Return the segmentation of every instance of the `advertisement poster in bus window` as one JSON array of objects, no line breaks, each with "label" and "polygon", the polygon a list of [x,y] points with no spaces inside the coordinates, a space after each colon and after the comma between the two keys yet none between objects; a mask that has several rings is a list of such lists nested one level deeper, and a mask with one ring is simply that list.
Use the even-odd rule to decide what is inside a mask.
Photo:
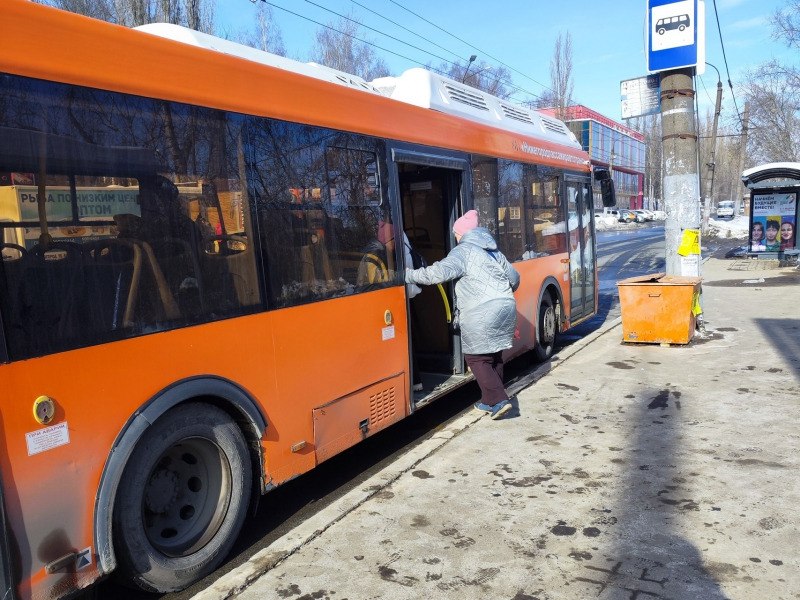
[{"label": "advertisement poster in bus window", "polygon": [[[97,239],[114,235],[109,224],[115,215],[124,214],[141,215],[138,198],[139,192],[137,187],[120,188],[108,187],[86,187],[76,189],[78,216],[79,224],[72,224],[61,227],[52,227],[50,232],[55,242],[78,238],[85,240]],[[47,200],[46,207],[47,218],[50,223],[72,220],[72,206],[69,186],[47,186],[46,191]],[[7,188],[7,192],[15,194],[14,202],[19,206],[19,221],[38,221],[37,187],[18,185]],[[38,228],[25,227],[25,246],[29,248],[38,241],[39,233]],[[100,221],[105,223],[91,224]]]},{"label": "advertisement poster in bus window", "polygon": [[750,249],[754,252],[774,252],[796,248],[796,225],[797,197],[796,193],[772,193],[770,194],[754,194],[752,198],[752,215]]}]

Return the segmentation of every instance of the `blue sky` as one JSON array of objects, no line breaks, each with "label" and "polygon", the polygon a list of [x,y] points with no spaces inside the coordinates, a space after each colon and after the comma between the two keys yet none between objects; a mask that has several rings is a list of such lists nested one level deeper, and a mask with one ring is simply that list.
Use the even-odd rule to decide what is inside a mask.
[{"label": "blue sky", "polygon": [[[505,0],[489,3],[484,0],[357,0],[269,0],[273,4],[322,23],[328,23],[338,17],[319,6],[341,14],[351,14],[360,22],[424,49],[430,54],[409,47],[371,31],[362,34],[373,43],[422,63],[441,63],[432,53],[449,59],[467,61],[472,53],[491,65],[501,62],[511,69],[515,85],[537,95],[549,84],[549,65],[557,35],[570,32],[573,43],[574,100],[616,120],[620,119],[620,81],[646,75],[644,25],[647,0]],[[785,4],[785,0],[715,0],[731,79],[735,91],[745,71],[774,57],[787,62],[795,62],[798,53],[771,39],[770,15]],[[288,56],[306,61],[319,25],[273,7],[273,14],[281,29]],[[724,85],[723,118],[734,113],[716,20],[713,0],[706,0],[706,60],[719,68]],[[254,21],[255,7],[250,0],[217,0],[217,20],[221,32],[235,32],[248,27]],[[716,71],[709,66],[697,82],[701,115],[712,107],[717,81]],[[419,64],[376,49],[394,75]],[[418,33],[422,38],[397,27],[362,7],[368,8]],[[407,11],[412,11],[440,27],[436,28]],[[739,109],[744,105],[741,96],[737,94]]]}]

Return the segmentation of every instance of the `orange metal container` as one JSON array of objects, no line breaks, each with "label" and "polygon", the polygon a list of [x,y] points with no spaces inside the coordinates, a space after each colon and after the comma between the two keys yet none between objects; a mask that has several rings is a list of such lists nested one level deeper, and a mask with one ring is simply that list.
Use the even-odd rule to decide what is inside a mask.
[{"label": "orange metal container", "polygon": [[624,342],[686,344],[692,339],[695,329],[695,316],[692,310],[695,295],[700,293],[701,278],[697,277],[677,276],[667,276],[664,272],[655,274],[635,277],[617,282],[620,300]]}]

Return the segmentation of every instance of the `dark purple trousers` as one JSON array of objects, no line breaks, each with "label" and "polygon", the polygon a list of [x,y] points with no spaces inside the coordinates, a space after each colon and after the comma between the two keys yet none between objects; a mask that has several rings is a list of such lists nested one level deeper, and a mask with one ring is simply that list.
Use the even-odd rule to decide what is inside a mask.
[{"label": "dark purple trousers", "polygon": [[489,354],[464,354],[465,360],[475,377],[478,383],[482,393],[481,403],[492,406],[509,398],[503,384],[503,370],[502,351]]}]

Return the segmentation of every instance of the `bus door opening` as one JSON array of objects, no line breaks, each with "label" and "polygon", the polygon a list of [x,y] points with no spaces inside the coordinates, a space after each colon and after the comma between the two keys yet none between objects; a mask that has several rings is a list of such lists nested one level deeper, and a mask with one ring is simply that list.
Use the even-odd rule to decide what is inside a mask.
[{"label": "bus door opening", "polygon": [[[414,252],[420,256],[426,265],[430,265],[446,256],[455,242],[451,233],[452,215],[460,215],[461,170],[406,163],[398,163],[398,173],[404,230]],[[424,392],[421,397],[428,399],[433,391],[444,391],[463,378],[464,370],[459,338],[450,324],[454,313],[453,281],[437,286],[421,286],[423,291],[410,302],[411,339],[417,369],[422,373]],[[415,400],[420,404],[420,394],[415,394]]]}]

